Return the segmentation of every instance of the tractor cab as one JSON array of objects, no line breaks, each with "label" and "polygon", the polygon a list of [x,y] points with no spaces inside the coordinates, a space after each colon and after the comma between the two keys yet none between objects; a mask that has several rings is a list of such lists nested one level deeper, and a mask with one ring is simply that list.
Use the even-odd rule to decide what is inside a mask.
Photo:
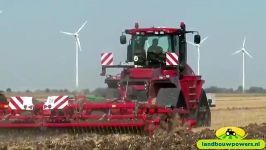
[{"label": "tractor cab", "polygon": [[[127,42],[125,33],[132,36],[127,47],[127,62],[132,62],[136,65],[147,67],[156,67],[170,65],[175,65],[179,64],[184,67],[186,63],[186,40],[185,33],[193,33],[196,31],[186,31],[184,22],[180,24],[180,28],[164,28],[166,27],[139,28],[139,26],[136,22],[134,29],[128,29],[121,35],[120,40],[120,44],[126,44]],[[194,43],[200,43],[200,37],[197,33],[194,38]]]}]

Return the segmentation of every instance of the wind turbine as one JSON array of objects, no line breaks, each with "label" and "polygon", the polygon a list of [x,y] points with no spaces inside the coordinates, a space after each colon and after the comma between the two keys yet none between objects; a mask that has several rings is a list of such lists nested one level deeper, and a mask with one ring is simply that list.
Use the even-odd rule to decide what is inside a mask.
[{"label": "wind turbine", "polygon": [[249,53],[245,48],[245,45],[246,37],[244,37],[244,42],[243,40],[242,48],[239,50],[235,51],[232,55],[238,54],[238,53],[242,52],[242,60],[243,65],[242,68],[243,66],[242,79],[242,91],[244,94],[245,90],[245,54],[249,56],[251,59],[252,57]]},{"label": "wind turbine", "polygon": [[79,68],[78,70],[79,66],[78,63],[79,55],[78,55],[80,50],[81,52],[82,50],[79,38],[79,33],[82,29],[87,23],[87,21],[85,21],[76,32],[73,33],[60,31],[60,32],[64,34],[73,36],[75,39],[76,55],[76,89],[80,88],[79,87],[79,78],[78,80],[79,72]]},{"label": "wind turbine", "polygon": [[196,44],[192,42],[188,41],[187,42],[192,45],[196,47],[197,48],[198,56],[198,61],[197,64],[198,62],[197,66],[198,64],[197,72],[198,76],[200,73],[200,48],[201,44],[203,44],[206,39],[207,41],[208,36],[206,37],[202,40],[201,41],[199,44]]}]

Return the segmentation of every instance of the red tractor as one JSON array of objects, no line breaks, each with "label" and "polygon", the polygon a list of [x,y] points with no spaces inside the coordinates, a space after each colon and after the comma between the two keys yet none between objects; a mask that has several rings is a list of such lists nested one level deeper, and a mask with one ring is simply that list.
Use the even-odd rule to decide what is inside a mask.
[{"label": "red tractor", "polygon": [[[121,35],[120,40],[121,44],[126,44],[126,34],[131,36],[127,49],[127,60],[123,63],[116,65],[113,64],[113,53],[102,53],[101,57],[102,71],[101,75],[106,76],[106,82],[108,86],[107,99],[100,101],[90,101],[84,96],[78,99],[71,99],[68,95],[54,96],[49,96],[45,102],[33,103],[33,97],[21,96],[10,97],[9,102],[0,103],[5,108],[1,108],[0,121],[0,128],[38,128],[72,128],[76,132],[76,128],[83,129],[78,131],[115,132],[123,133],[130,131],[136,132],[143,131],[150,133],[155,129],[161,127],[167,130],[170,130],[179,125],[186,125],[190,128],[194,126],[209,126],[211,121],[210,109],[208,104],[206,95],[202,87],[204,82],[200,76],[196,75],[187,63],[186,34],[190,33],[194,34],[194,41],[196,44],[200,43],[200,37],[197,31],[186,31],[184,23],[180,23],[180,27],[176,28],[155,27],[149,28],[139,28],[137,23],[134,29],[128,29]],[[123,70],[118,75],[106,75],[106,68],[119,68]],[[4,110],[8,107],[8,111]]]},{"label": "red tractor", "polygon": [[[200,36],[197,31],[187,31],[184,23],[182,22],[178,28],[153,27],[149,28],[139,28],[139,26],[136,22],[135,28],[125,30],[120,37],[120,44],[127,44],[126,34],[131,36],[127,49],[127,58],[126,62],[119,65],[113,65],[112,53],[102,53],[101,63],[102,65],[102,75],[106,75],[106,68],[122,68],[121,74],[114,76],[108,75],[105,81],[107,84],[109,89],[118,89],[120,95],[119,99],[128,100],[139,103],[145,103],[150,108],[155,107],[169,109],[173,110],[171,117],[176,116],[181,119],[181,124],[186,124],[190,127],[195,126],[210,126],[211,122],[211,114],[205,91],[202,87],[204,82],[199,75],[195,75],[192,69],[187,63],[187,51],[186,34],[189,33],[195,34],[194,39],[195,44],[200,43]],[[160,122],[170,120],[169,115],[161,115],[165,113],[158,112],[160,118]],[[156,109],[153,111],[160,111]]]}]

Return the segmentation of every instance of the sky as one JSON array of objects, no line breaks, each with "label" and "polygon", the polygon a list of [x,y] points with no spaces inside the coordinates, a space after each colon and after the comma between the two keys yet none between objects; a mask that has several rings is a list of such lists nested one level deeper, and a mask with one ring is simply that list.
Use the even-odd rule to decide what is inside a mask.
[{"label": "sky", "polygon": [[[188,0],[184,1],[178,0],[166,0],[162,1],[156,0],[136,0],[132,1],[120,0],[111,1],[103,0],[16,0],[0,0],[0,8],[3,12],[0,15],[0,90],[4,90],[8,88],[15,90],[24,90],[28,89],[32,90],[49,88],[54,89],[75,89],[75,47],[73,37],[61,34],[60,31],[75,32],[86,19],[88,23],[80,33],[80,38],[83,51],[80,52],[79,67],[80,88],[84,89],[88,88],[92,90],[98,87],[105,87],[104,81],[104,77],[100,76],[101,69],[100,62],[100,53],[104,51],[110,51],[114,53],[114,60],[116,64],[125,60],[126,56],[126,46],[119,43],[119,37],[125,29],[134,27],[134,22],[139,22],[140,27],[162,26],[173,27],[177,27],[182,20],[187,24],[187,30],[198,30],[203,38],[207,36],[210,37],[201,45],[201,58],[200,69],[202,77],[205,81],[204,87],[215,86],[230,88],[237,88],[242,82],[242,55],[237,55],[231,56],[233,52],[241,48],[244,36],[246,36],[246,48],[253,57],[252,59],[246,58],[246,87],[255,86],[266,87],[266,81],[265,76],[266,72],[265,61],[266,51],[264,46],[266,21],[265,17],[266,11],[265,7],[266,1],[260,0],[254,1],[232,0]],[[188,62],[196,73],[197,67],[197,50],[192,46],[188,45]],[[193,40],[192,34],[187,40]],[[118,71],[112,70],[111,73],[118,73]]]}]

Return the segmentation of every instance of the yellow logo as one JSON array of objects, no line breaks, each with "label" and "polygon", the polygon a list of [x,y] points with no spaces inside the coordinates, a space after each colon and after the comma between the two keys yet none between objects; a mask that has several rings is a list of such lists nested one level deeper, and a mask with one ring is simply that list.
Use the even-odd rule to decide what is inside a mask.
[{"label": "yellow logo", "polygon": [[223,140],[240,140],[246,137],[247,136],[244,130],[240,128],[236,127],[225,127],[218,129],[216,132],[216,137]]}]

